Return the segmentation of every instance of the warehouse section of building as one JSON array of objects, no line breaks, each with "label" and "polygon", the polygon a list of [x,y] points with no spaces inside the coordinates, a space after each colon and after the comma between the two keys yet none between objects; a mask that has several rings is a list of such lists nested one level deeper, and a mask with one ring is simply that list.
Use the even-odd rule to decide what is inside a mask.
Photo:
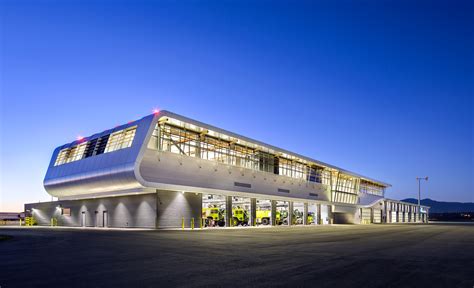
[{"label": "warehouse section of building", "polygon": [[136,121],[55,148],[43,185],[47,192],[59,201],[25,204],[25,212],[39,225],[49,225],[53,223],[63,226],[173,228],[181,227],[210,227],[300,225],[321,225],[337,223],[350,223],[359,224],[427,222],[428,208],[385,198],[385,192],[389,184],[367,177],[206,124],[166,111],[160,111]]}]

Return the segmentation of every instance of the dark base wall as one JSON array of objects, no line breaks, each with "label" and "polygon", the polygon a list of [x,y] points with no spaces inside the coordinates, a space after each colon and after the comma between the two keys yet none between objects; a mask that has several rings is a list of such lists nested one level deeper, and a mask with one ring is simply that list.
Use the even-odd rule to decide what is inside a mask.
[{"label": "dark base wall", "polygon": [[166,191],[157,191],[157,219],[156,228],[172,228],[181,227],[184,217],[184,226],[187,228],[191,227],[191,222],[194,217],[195,228],[198,228],[200,224],[202,207],[202,193],[186,193]]},{"label": "dark base wall", "polygon": [[[105,218],[106,226],[120,228],[129,227],[156,228],[156,193],[148,194],[91,199],[77,200],[69,200],[39,203],[35,203],[25,204],[25,211],[32,214],[38,225],[50,225],[52,218],[57,218],[57,226],[65,226],[78,227],[82,226],[91,227],[103,227]],[[70,208],[71,216],[61,215],[61,208]]]},{"label": "dark base wall", "polygon": [[334,221],[335,224],[354,224],[354,216],[353,214],[345,213],[333,213]]},{"label": "dark base wall", "polygon": [[[62,226],[79,227],[83,226],[88,227],[105,227],[125,228],[129,227],[146,228],[177,228],[182,226],[183,217],[186,229],[191,227],[191,219],[194,219],[195,227],[198,228],[200,224],[202,207],[202,194],[174,192],[170,191],[157,191],[156,193],[80,200],[68,200],[49,202],[25,204],[25,211],[32,214],[38,225],[47,226],[51,225],[51,218],[57,219],[57,225]],[[71,216],[61,215],[62,208],[70,208]]]}]

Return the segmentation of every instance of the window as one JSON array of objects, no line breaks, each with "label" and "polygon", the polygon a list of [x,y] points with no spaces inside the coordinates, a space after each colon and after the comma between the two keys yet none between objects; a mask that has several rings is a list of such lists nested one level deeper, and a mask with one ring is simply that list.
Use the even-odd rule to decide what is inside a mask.
[{"label": "window", "polygon": [[333,191],[332,196],[333,197],[332,201],[335,202],[341,203],[356,204],[357,202],[357,195],[355,194],[346,193],[342,192]]},{"label": "window", "polygon": [[63,149],[59,152],[55,162],[54,166],[60,165],[66,163],[70,149],[68,148],[64,148],[66,149]]},{"label": "window", "polygon": [[384,186],[373,183],[365,180],[361,180],[360,187],[359,189],[361,193],[365,193],[380,196],[384,196],[385,188]]},{"label": "window", "polygon": [[330,182],[330,173],[325,168],[307,163],[304,159],[283,153],[278,153],[268,148],[261,146],[239,139],[174,119],[170,118],[165,118],[156,125],[151,138],[147,146],[150,149],[156,149],[169,152],[213,161],[221,163],[285,176],[312,182],[322,183],[328,185]]},{"label": "window", "polygon": [[59,152],[55,162],[54,166],[57,166],[62,164],[71,162],[79,160],[83,158],[84,157],[84,153],[87,145],[87,141],[78,145],[76,145],[72,147],[63,149]]},{"label": "window", "polygon": [[131,146],[135,135],[136,127],[135,125],[134,127],[118,131],[111,134],[109,138],[105,149],[105,153],[110,152],[112,152],[120,149],[127,148]]},{"label": "window", "polygon": [[332,175],[333,179],[332,184],[332,201],[335,202],[352,204],[356,204],[358,200],[358,197],[356,189],[357,179],[352,177],[348,175],[337,172],[333,172]]},{"label": "window", "polygon": [[62,208],[61,211],[61,215],[67,216],[71,216],[71,209],[69,208]]},{"label": "window", "polygon": [[84,156],[84,152],[87,144],[87,142],[80,144],[75,146],[71,148],[68,158],[66,162],[71,162],[79,160]]},{"label": "window", "polygon": [[[269,148],[207,129],[175,119],[162,117],[156,125],[147,147],[153,149],[204,159],[221,163],[284,176],[305,181],[319,183],[326,185],[334,185],[333,190],[347,193],[356,194],[356,179],[344,174],[337,183],[338,174],[336,170],[325,167],[290,154],[275,151]],[[352,202],[356,201],[357,197],[348,196],[346,200]]]},{"label": "window", "polygon": [[111,152],[121,149],[131,147],[135,134],[136,126],[129,128],[125,129],[90,140],[71,147],[62,149],[58,154],[54,166],[56,166],[67,163],[72,162],[104,153]]}]

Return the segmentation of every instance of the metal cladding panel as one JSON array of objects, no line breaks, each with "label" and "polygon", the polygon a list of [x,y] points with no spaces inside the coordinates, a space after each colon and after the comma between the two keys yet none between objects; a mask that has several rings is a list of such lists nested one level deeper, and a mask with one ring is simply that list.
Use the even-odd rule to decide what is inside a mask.
[{"label": "metal cladding panel", "polygon": [[160,151],[146,149],[139,167],[139,178],[143,186],[171,190],[181,190],[191,192],[224,193],[231,193],[245,197],[252,194],[259,194],[263,197],[302,199],[318,201],[329,201],[330,197],[329,187],[319,183],[311,183],[302,179],[296,179],[261,171],[257,171],[229,165],[222,164],[212,161]]},{"label": "metal cladding panel", "polygon": [[137,128],[131,147],[97,155],[56,166],[54,166],[55,161],[60,150],[77,145],[80,141],[76,141],[56,148],[54,152],[47,172],[44,181],[44,187],[49,194],[56,197],[62,197],[77,196],[95,193],[108,192],[120,190],[133,189],[142,187],[135,177],[135,167],[142,148],[146,142],[155,115],[150,115],[139,120],[94,135],[81,141],[89,141],[101,136],[133,126],[137,125]]},{"label": "metal cladding panel", "polygon": [[381,196],[364,193],[359,193],[359,201],[358,205],[361,206],[371,206],[384,199],[386,199],[385,198]]}]

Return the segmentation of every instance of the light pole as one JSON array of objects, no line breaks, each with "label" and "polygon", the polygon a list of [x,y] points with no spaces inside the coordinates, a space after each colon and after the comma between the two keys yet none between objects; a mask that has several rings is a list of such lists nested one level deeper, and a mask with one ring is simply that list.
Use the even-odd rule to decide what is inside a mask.
[{"label": "light pole", "polygon": [[428,180],[428,176],[424,177],[418,177],[416,178],[418,182],[418,214],[418,219],[420,222],[421,218],[421,205],[420,201],[421,191],[421,180],[429,181]]}]

